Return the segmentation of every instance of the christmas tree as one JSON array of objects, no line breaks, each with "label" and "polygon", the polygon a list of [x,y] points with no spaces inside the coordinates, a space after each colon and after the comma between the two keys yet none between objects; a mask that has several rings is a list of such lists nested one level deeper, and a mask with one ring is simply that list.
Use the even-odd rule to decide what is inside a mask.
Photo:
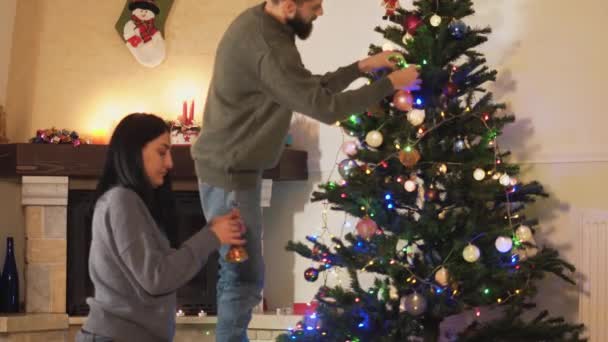
[{"label": "christmas tree", "polygon": [[[337,164],[342,179],[322,184],[312,198],[357,218],[356,231],[342,236],[308,236],[306,243],[289,241],[287,249],[312,260],[314,266],[305,271],[306,280],[315,281],[332,267],[347,270],[350,283],[348,287],[322,285],[315,297],[320,305],[279,341],[439,341],[441,322],[453,315],[481,316],[481,311],[492,311],[497,319],[470,323],[449,340],[461,341],[582,341],[583,326],[550,317],[547,312],[531,311],[538,281],[551,273],[573,285],[574,266],[560,258],[557,251],[537,245],[534,237],[539,223],[537,219],[526,216],[525,205],[547,196],[540,183],[519,181],[519,166],[508,161],[509,152],[500,148],[497,140],[505,126],[515,120],[503,103],[495,103],[491,92],[484,88],[496,79],[496,72],[485,65],[486,59],[475,49],[488,40],[490,28],[469,28],[465,20],[474,13],[472,0],[416,0],[411,9],[399,8],[396,1],[385,0],[387,26],[375,28],[387,43],[383,46],[371,45],[370,55],[391,48],[403,51],[403,58],[395,57],[399,66],[418,65],[423,87],[415,92],[400,91],[364,113],[355,114],[339,124],[350,138],[341,148],[348,158]],[[359,279],[363,273],[373,274],[376,281],[365,287]],[[370,83],[384,76],[387,71],[379,71],[369,75]]]}]

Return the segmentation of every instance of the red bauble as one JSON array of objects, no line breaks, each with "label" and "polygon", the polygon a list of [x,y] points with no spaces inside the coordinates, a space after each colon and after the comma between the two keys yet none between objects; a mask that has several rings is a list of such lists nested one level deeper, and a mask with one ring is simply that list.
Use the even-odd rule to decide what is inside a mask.
[{"label": "red bauble", "polygon": [[457,94],[458,90],[458,88],[456,84],[452,82],[447,82],[449,83],[445,86],[443,91],[446,96],[451,97],[455,96]]},{"label": "red bauble", "polygon": [[376,223],[371,219],[368,217],[366,217],[362,219],[357,223],[356,228],[358,235],[364,239],[368,239],[375,235],[378,229],[378,227]]},{"label": "red bauble", "polygon": [[413,97],[410,92],[409,92],[402,90],[398,90],[393,97],[393,103],[396,108],[402,111],[408,111],[412,109],[413,107]]},{"label": "red bauble", "polygon": [[403,25],[407,32],[411,34],[414,34],[417,29],[423,24],[423,20],[417,15],[412,14],[408,15],[407,15],[404,21]]}]

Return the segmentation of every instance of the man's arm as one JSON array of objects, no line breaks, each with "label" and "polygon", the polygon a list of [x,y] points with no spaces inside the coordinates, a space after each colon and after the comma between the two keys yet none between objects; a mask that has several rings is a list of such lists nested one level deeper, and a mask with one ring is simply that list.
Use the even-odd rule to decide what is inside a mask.
[{"label": "man's arm", "polygon": [[357,65],[352,65],[345,70],[339,71],[332,77],[325,78],[314,75],[303,66],[298,52],[295,48],[290,51],[283,51],[279,54],[271,50],[260,59],[258,66],[258,71],[262,86],[277,102],[296,111],[325,123],[331,124],[344,119],[351,114],[363,111],[383,98],[391,94],[394,90],[393,84],[389,78],[384,78],[355,90],[340,92],[333,91],[347,82],[348,74],[354,74],[354,69]]},{"label": "man's arm", "polygon": [[341,92],[357,79],[372,71],[382,68],[386,68],[395,69],[396,60],[390,57],[401,56],[399,52],[385,51],[361,60],[344,67],[339,68],[335,71],[327,73],[321,77],[321,81],[324,86],[333,92]]}]

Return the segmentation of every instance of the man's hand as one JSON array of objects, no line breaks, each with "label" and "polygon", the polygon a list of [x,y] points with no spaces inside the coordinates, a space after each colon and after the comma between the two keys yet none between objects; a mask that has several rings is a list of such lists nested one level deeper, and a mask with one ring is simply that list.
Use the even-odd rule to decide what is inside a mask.
[{"label": "man's hand", "polygon": [[405,90],[412,91],[419,90],[421,81],[418,77],[419,76],[416,65],[411,65],[404,69],[399,70],[395,71],[388,75],[388,77],[391,81],[395,90]]},{"label": "man's hand", "polygon": [[397,62],[404,59],[400,52],[388,51],[384,51],[372,56],[366,58],[358,62],[358,64],[360,71],[367,73],[383,68],[389,68],[395,70],[397,67]]}]

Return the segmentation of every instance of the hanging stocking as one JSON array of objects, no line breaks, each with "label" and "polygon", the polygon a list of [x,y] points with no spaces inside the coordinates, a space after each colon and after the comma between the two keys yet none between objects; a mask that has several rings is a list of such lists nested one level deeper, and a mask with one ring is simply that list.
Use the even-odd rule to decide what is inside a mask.
[{"label": "hanging stocking", "polygon": [[165,23],[174,0],[128,0],[125,6],[122,14],[115,26],[118,32],[123,39],[128,49],[139,63],[150,68],[160,65],[164,60],[166,56],[165,42],[163,36]]}]

